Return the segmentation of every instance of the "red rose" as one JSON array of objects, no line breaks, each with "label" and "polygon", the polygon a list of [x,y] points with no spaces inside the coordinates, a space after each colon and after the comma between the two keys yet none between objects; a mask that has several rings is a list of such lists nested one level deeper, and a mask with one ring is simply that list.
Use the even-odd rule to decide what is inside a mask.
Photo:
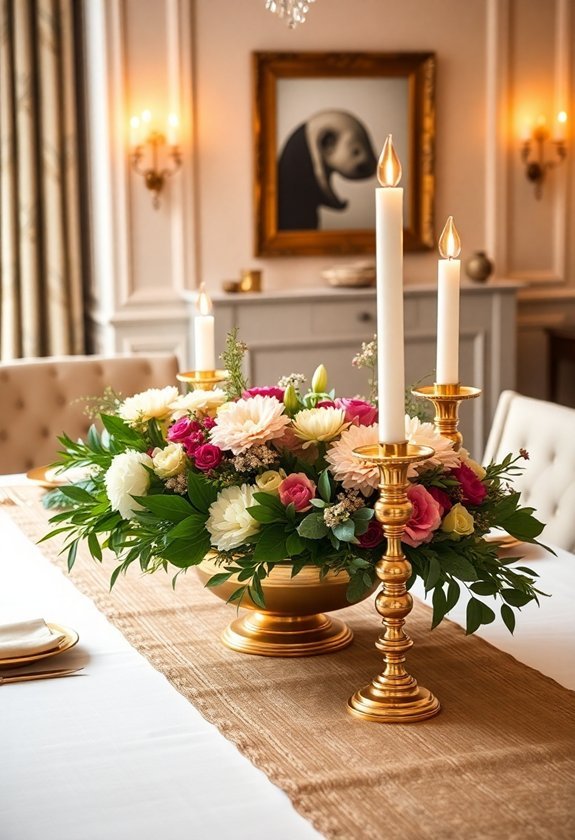
[{"label": "red rose", "polygon": [[207,472],[218,467],[222,460],[222,452],[217,446],[210,444],[203,444],[195,449],[193,453],[193,459],[196,467],[203,472]]},{"label": "red rose", "polygon": [[380,544],[384,537],[382,525],[376,519],[371,519],[369,522],[368,528],[365,533],[358,537],[359,543],[362,548],[373,548]]},{"label": "red rose", "polygon": [[357,426],[361,425],[368,426],[376,422],[378,413],[376,407],[364,400],[356,399],[339,398],[335,400],[336,407],[343,409],[345,412],[345,420]]},{"label": "red rose", "polygon": [[480,505],[483,501],[487,493],[487,489],[470,467],[462,463],[458,468],[452,470],[451,474],[457,479],[460,484],[462,492],[462,502],[474,505]]},{"label": "red rose", "polygon": [[432,486],[427,488],[429,493],[438,503],[440,507],[440,514],[442,517],[451,510],[452,504],[453,504],[448,494],[444,490]]},{"label": "red rose", "polygon": [[254,387],[243,391],[242,396],[243,399],[248,399],[257,395],[273,397],[277,399],[278,401],[283,403],[284,397],[284,389],[274,386],[268,386],[264,387]]}]

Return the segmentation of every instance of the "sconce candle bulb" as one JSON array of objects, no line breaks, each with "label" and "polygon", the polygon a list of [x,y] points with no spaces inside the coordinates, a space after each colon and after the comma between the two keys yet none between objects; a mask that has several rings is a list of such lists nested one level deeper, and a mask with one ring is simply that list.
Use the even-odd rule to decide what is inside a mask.
[{"label": "sconce candle bulb", "polygon": [[[159,196],[163,188],[166,178],[174,174],[181,166],[182,158],[178,143],[178,132],[179,122],[176,115],[171,114],[168,119],[167,139],[169,146],[168,157],[171,164],[167,167],[160,167],[160,154],[166,143],[166,137],[160,132],[150,128],[152,117],[150,110],[144,110],[139,118],[135,116],[130,119],[130,158],[133,171],[144,177],[145,185],[153,194],[153,205],[156,210],[159,206]],[[142,165],[143,159],[146,153],[150,162],[148,167]]]},{"label": "sconce candle bulb", "polygon": [[438,244],[440,255],[445,259],[453,259],[459,256],[461,249],[461,241],[453,220],[453,216],[449,216],[440,236]]},{"label": "sconce candle bulb", "polygon": [[521,158],[526,167],[525,171],[527,179],[534,183],[536,199],[540,198],[542,194],[542,185],[548,171],[554,168],[566,158],[567,148],[565,140],[565,127],[567,119],[566,111],[561,111],[557,114],[556,133],[552,141],[555,148],[555,160],[546,159],[545,150],[545,144],[552,138],[544,115],[540,115],[534,125],[522,140],[521,151]]},{"label": "sconce candle bulb", "polygon": [[460,301],[460,262],[457,258],[461,249],[461,242],[452,216],[449,216],[439,239],[439,249],[442,259],[438,261],[437,339],[436,383],[442,385],[457,385],[459,381],[459,341]]},{"label": "sconce candle bulb", "polygon": [[386,138],[378,163],[377,174],[379,182],[383,187],[395,187],[398,185],[402,175],[402,167],[392,142],[392,136],[390,133]]}]

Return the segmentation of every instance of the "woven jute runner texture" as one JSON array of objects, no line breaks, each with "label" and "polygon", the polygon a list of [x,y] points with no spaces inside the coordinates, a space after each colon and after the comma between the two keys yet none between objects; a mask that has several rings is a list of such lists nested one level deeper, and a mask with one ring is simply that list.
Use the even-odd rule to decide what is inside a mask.
[{"label": "woven jute runner texture", "polygon": [[[441,699],[442,713],[429,721],[408,725],[385,725],[354,720],[345,710],[348,697],[381,670],[381,659],[373,644],[381,627],[371,599],[340,612],[354,632],[354,642],[348,649],[334,654],[296,659],[274,659],[231,652],[220,641],[220,634],[236,613],[199,584],[193,570],[179,578],[174,592],[169,575],[141,576],[135,567],[109,592],[109,576],[114,564],[99,565],[81,550],[70,578],[145,657],[211,722],[278,786],[286,792],[296,808],[326,837],[341,840],[436,840],[446,838],[493,840],[570,839],[575,837],[575,694],[476,637],[465,637],[463,630],[447,621],[431,632],[429,609],[416,601],[407,628],[415,643],[407,661],[410,672]],[[3,508],[34,542],[48,530],[48,515],[39,502],[39,490],[17,488],[31,503]],[[57,539],[41,544],[44,555],[64,569]]]}]

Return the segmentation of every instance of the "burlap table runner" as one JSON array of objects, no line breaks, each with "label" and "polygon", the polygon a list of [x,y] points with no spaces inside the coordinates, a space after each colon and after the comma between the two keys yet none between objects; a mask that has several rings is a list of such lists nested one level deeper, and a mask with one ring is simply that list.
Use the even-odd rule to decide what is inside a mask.
[{"label": "burlap table runner", "polygon": [[[341,612],[356,636],[353,645],[339,653],[302,659],[277,659],[244,655],[227,650],[218,638],[235,611],[200,586],[193,571],[180,577],[174,592],[169,575],[139,576],[136,567],[109,592],[110,564],[103,568],[81,550],[70,578],[125,636],[211,722],[290,797],[294,805],[325,837],[346,840],[469,838],[501,840],[575,837],[575,694],[480,639],[464,636],[463,630],[448,621],[432,632],[428,607],[416,602],[407,624],[415,645],[409,656],[409,670],[441,699],[441,715],[424,723],[388,726],[354,720],[346,711],[347,697],[379,671],[381,660],[373,645],[380,628],[372,599]],[[33,504],[3,507],[33,541],[46,533],[48,515],[38,503],[38,490],[18,488]],[[43,553],[64,568],[56,539],[42,545]]]}]

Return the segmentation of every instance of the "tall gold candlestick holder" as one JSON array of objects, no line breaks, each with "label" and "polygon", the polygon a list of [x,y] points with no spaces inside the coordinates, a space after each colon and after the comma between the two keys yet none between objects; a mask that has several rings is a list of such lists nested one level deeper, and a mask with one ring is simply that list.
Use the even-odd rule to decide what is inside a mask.
[{"label": "tall gold candlestick holder", "polygon": [[452,440],[454,444],[454,450],[459,451],[463,440],[462,434],[458,431],[459,417],[459,404],[464,401],[478,397],[481,393],[481,389],[455,384],[436,384],[411,390],[414,396],[430,400],[435,408],[434,424],[436,429],[442,436]]},{"label": "tall gold candlestick holder", "polygon": [[185,383],[193,389],[213,390],[220,384],[227,381],[229,375],[227,370],[213,370],[211,371],[190,371],[180,372],[176,374],[176,378],[181,382]]},{"label": "tall gold candlestick holder", "polygon": [[430,691],[420,686],[404,667],[407,652],[414,644],[404,630],[405,619],[412,609],[412,598],[405,588],[411,574],[411,565],[403,553],[401,542],[405,527],[411,516],[412,506],[407,497],[408,480],[407,475],[410,465],[426,460],[434,454],[433,448],[401,442],[396,444],[380,444],[364,446],[354,450],[355,457],[376,465],[380,473],[380,496],[375,506],[375,516],[382,524],[387,543],[386,553],[376,564],[377,575],[384,585],[376,598],[376,609],[383,618],[384,630],[375,645],[383,654],[385,668],[371,683],[355,693],[348,701],[348,711],[359,719],[384,723],[405,723],[423,720],[436,715],[440,709],[440,703]]}]

